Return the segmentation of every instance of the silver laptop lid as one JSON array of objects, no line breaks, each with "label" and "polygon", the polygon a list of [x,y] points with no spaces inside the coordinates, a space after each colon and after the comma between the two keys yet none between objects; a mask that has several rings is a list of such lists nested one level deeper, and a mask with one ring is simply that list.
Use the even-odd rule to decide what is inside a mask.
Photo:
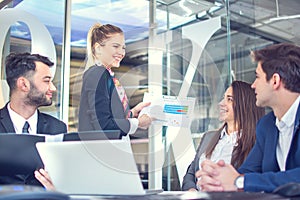
[{"label": "silver laptop lid", "polygon": [[57,190],[61,192],[69,194],[92,195],[138,195],[145,194],[137,168],[129,141],[119,140],[96,140],[94,141],[75,141],[67,142],[37,143],[36,146],[44,164]]}]

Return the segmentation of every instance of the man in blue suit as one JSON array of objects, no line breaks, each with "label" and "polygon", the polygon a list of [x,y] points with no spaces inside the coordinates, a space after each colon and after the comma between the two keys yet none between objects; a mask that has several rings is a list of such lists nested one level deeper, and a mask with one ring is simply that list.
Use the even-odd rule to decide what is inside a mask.
[{"label": "man in blue suit", "polygon": [[[38,54],[20,53],[21,54],[11,53],[6,59],[5,66],[6,64],[6,79],[10,89],[10,100],[0,111],[0,133],[33,134],[54,134],[65,133],[68,131],[65,123],[45,113],[39,112],[38,108],[41,106],[48,106],[52,104],[52,93],[56,91],[56,88],[53,84],[50,68],[54,63],[47,58]],[[41,185],[35,177],[34,171],[30,174],[12,174],[0,177],[0,184],[18,184]],[[35,174],[39,174],[38,170]]]},{"label": "man in blue suit", "polygon": [[245,161],[237,171],[230,165],[221,160],[217,164],[207,160],[202,163],[202,170],[195,173],[199,180],[197,184],[205,191],[234,191],[238,190],[247,191],[258,191],[271,192],[277,187],[290,182],[300,182],[300,108],[299,104],[300,100],[300,47],[292,44],[283,43],[270,46],[260,50],[251,52],[252,57],[257,63],[256,74],[256,78],[252,85],[255,90],[256,96],[256,104],[259,106],[272,108],[272,112],[261,118],[256,127],[256,143]]}]

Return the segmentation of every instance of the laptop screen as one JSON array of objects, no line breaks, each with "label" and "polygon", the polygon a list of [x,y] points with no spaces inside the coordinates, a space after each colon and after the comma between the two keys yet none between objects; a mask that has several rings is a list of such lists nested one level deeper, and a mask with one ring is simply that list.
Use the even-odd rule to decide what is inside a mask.
[{"label": "laptop screen", "polygon": [[44,167],[43,163],[37,151],[35,143],[40,142],[50,142],[73,141],[103,140],[113,140],[120,139],[121,135],[120,131],[116,130],[109,130],[107,131],[78,132],[67,133],[54,135],[36,135],[24,134],[6,133],[0,134],[0,175],[29,174],[33,173],[37,169]]},{"label": "laptop screen", "polygon": [[0,175],[26,174],[30,174],[35,170],[44,166],[39,155],[36,149],[35,143],[40,142],[44,142],[46,137],[37,135],[19,134],[12,133],[10,134],[4,133],[6,134],[0,134]]}]

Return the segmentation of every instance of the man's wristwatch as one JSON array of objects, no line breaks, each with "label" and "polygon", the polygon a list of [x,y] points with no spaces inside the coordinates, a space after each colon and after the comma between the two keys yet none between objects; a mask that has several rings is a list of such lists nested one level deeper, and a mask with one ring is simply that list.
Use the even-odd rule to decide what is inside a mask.
[{"label": "man's wristwatch", "polygon": [[234,184],[237,188],[239,192],[240,191],[244,190],[244,175],[241,175],[237,177],[234,182]]}]

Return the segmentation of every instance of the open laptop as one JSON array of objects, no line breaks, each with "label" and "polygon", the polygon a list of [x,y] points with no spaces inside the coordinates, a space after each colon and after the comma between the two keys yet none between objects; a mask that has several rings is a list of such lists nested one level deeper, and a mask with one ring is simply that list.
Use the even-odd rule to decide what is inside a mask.
[{"label": "open laptop", "polygon": [[0,175],[29,174],[33,174],[34,170],[38,169],[43,167],[43,164],[37,151],[35,145],[38,142],[45,142],[45,136],[34,135],[22,134],[8,133],[0,134]]},{"label": "open laptop", "polygon": [[131,146],[129,141],[121,140],[96,140],[94,141],[76,141],[52,143],[38,143],[36,144],[38,151],[55,187],[59,191],[71,195],[144,195],[150,193],[157,193],[163,190],[144,190],[132,151]]},{"label": "open laptop", "polygon": [[119,139],[122,137],[119,130],[106,130],[104,131],[100,130],[98,131],[89,131],[69,133],[59,134],[55,135],[27,134],[5,133],[0,133],[0,175],[28,174],[32,174],[35,170],[43,167],[44,166],[35,145],[38,142],[50,142],[73,141],[102,140],[108,140]]}]

